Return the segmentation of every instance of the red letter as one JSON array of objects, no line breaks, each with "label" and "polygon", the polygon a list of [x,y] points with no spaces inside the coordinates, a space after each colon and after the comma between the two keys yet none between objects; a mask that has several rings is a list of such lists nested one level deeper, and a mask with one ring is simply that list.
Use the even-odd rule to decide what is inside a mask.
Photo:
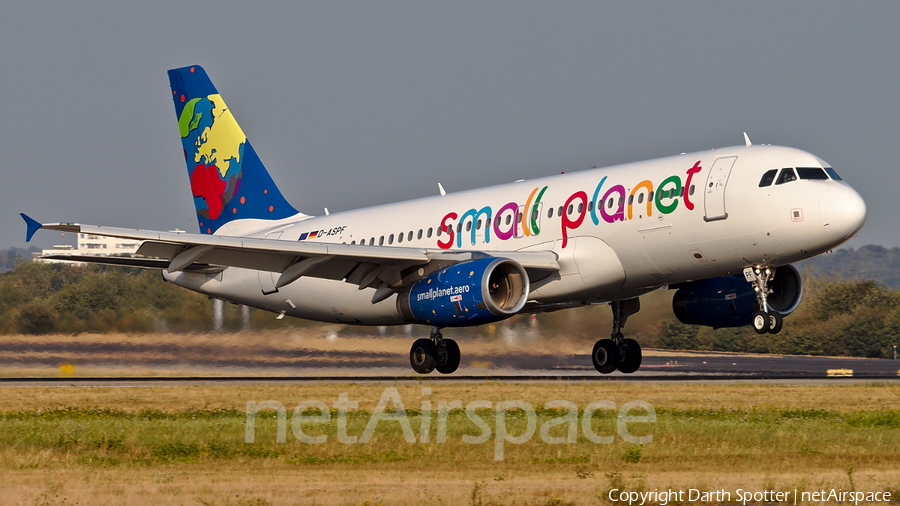
[{"label": "red letter", "polygon": [[439,240],[437,242],[438,246],[442,249],[449,249],[452,245],[454,241],[455,232],[454,232],[452,224],[447,226],[446,222],[449,218],[455,220],[458,216],[456,213],[452,212],[446,215],[443,219],[441,223],[441,229],[445,232],[449,233],[449,238],[445,244]]},{"label": "red letter", "polygon": [[[582,223],[585,217],[588,200],[587,195],[584,191],[578,191],[568,198],[563,208],[563,215],[561,216],[562,236],[562,248],[565,248],[568,240],[567,235],[567,229],[574,229],[579,227]],[[581,199],[583,203],[582,210],[578,217],[575,221],[571,221],[568,216],[567,209],[574,199]]]},{"label": "red letter", "polygon": [[684,186],[684,198],[685,206],[690,210],[694,210],[694,204],[691,202],[689,192],[690,194],[690,187],[692,178],[694,174],[701,171],[700,161],[697,161],[693,167],[687,171],[687,178],[686,182]]}]

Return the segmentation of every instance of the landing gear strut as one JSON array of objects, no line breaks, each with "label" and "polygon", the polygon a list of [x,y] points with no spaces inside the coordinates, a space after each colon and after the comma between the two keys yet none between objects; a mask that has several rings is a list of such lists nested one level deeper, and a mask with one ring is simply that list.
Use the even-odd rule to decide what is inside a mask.
[{"label": "landing gear strut", "polygon": [[640,310],[639,298],[634,298],[621,301],[614,301],[610,303],[613,314],[613,330],[610,339],[601,339],[595,343],[592,353],[592,361],[595,368],[602,374],[608,374],[617,369],[624,374],[632,373],[638,370],[641,364],[642,356],[640,345],[634,339],[626,339],[621,331],[628,317]]},{"label": "landing gear strut", "polygon": [[767,333],[776,334],[781,331],[783,324],[783,317],[779,312],[769,308],[767,301],[767,297],[773,291],[768,286],[768,282],[774,278],[774,270],[767,267],[763,269],[759,268],[746,267],[743,272],[745,279],[753,285],[756,294],[759,310],[752,316],[752,325],[755,331],[759,334],[763,334]]},{"label": "landing gear strut", "polygon": [[456,342],[451,339],[444,339],[439,328],[434,327],[431,332],[430,338],[417,339],[413,344],[410,351],[410,362],[414,371],[420,374],[429,374],[436,368],[441,374],[450,374],[457,370],[461,357],[460,350]]}]

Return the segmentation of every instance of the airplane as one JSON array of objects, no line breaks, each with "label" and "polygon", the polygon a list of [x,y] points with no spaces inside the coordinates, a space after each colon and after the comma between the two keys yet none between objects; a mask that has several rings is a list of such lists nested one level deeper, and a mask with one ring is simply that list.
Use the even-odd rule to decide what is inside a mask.
[{"label": "airplane", "polygon": [[785,317],[797,309],[803,293],[802,278],[792,263],[825,253],[858,234],[868,215],[863,198],[822,158],[792,147],[752,144],[746,133],[741,145],[449,193],[439,183],[440,195],[315,217],[300,213],[284,198],[204,69],[197,65],[167,71],[199,226],[199,234],[138,230],[67,223],[43,224],[25,215],[28,242],[39,229],[143,240],[135,258],[57,255],[49,258],[159,269],[167,282],[216,298],[297,318],[357,325],[427,325],[431,336],[414,340],[409,361],[416,374],[455,372],[462,356],[457,342],[442,337],[442,328],[478,326],[517,316],[608,303],[614,315],[611,336],[597,340],[590,356],[598,373],[634,373],[642,363],[641,346],[621,332],[628,318],[640,309],[639,297],[660,288],[674,290],[673,311],[682,323],[719,327],[752,326],[759,334],[780,332]]}]

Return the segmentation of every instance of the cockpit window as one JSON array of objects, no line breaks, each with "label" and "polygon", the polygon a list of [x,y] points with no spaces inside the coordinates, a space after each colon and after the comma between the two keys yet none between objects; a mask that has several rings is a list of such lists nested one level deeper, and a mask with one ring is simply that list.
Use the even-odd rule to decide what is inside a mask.
[{"label": "cockpit window", "polygon": [[770,186],[773,182],[777,173],[777,169],[771,169],[765,173],[759,183],[759,187],[765,187]]},{"label": "cockpit window", "polygon": [[841,181],[842,179],[833,168],[829,167],[825,167],[827,168],[824,168],[825,172],[834,180]]},{"label": "cockpit window", "polygon": [[796,180],[797,178],[793,168],[782,168],[775,185],[779,185]]},{"label": "cockpit window", "polygon": [[829,178],[826,174],[824,169],[820,168],[803,168],[799,167],[796,169],[798,175],[801,180],[826,180]]}]

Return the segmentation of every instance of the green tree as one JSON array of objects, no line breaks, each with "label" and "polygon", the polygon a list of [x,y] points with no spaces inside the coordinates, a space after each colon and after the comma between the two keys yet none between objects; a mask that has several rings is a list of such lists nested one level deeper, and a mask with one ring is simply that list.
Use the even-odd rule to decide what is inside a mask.
[{"label": "green tree", "polygon": [[661,348],[689,350],[697,349],[697,336],[699,331],[699,327],[682,323],[676,319],[671,319],[663,322],[659,338]]},{"label": "green tree", "polygon": [[55,328],[53,318],[54,314],[45,303],[38,301],[32,301],[21,307],[16,318],[16,326],[18,331],[25,334],[44,334],[51,333]]}]

